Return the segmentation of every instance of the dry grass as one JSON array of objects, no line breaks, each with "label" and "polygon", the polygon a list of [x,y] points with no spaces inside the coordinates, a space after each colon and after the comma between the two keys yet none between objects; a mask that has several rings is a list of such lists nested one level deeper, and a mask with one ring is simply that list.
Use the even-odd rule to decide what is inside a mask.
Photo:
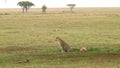
[{"label": "dry grass", "polygon": [[[21,13],[21,9],[0,9],[0,63],[1,68],[53,68],[119,68],[120,58],[120,48],[120,29],[120,12],[119,8],[76,8],[75,10],[74,8],[74,13],[70,13],[68,9],[47,9],[47,13],[46,14],[42,14],[40,9],[30,9],[28,13]],[[68,53],[61,53],[59,47],[55,41],[55,40],[56,35],[60,37],[68,43],[74,50],[74,52]],[[85,47],[92,48],[85,52],[81,52],[77,49],[84,46]],[[22,61],[27,60],[27,59],[31,61],[27,63],[17,63],[18,61]]]},{"label": "dry grass", "polygon": [[7,46],[9,47],[1,48],[0,47],[0,51],[26,51],[37,50],[36,48],[32,47],[27,47],[15,46]]}]

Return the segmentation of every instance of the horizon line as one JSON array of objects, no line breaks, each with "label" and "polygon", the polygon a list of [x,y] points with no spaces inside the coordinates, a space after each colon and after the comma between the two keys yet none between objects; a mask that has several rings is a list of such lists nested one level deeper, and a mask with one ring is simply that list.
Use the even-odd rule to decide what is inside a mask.
[{"label": "horizon line", "polygon": [[[77,8],[120,8],[120,7],[74,7]],[[5,8],[0,7],[0,9],[11,9],[16,8],[17,9],[22,7],[9,7],[11,8],[3,7]],[[51,8],[70,8],[68,7],[48,7],[48,9]],[[42,8],[40,7],[31,7],[34,8]]]}]

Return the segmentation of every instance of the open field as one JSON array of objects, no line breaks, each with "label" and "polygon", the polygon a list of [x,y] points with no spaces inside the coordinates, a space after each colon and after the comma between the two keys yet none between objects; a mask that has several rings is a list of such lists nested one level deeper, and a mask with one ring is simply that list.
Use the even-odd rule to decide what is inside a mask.
[{"label": "open field", "polygon": [[[80,8],[74,9],[74,13],[69,13],[69,9],[65,9],[61,8],[63,9],[48,9],[47,13],[46,14],[42,14],[40,9],[29,9],[31,10],[27,12],[29,13],[21,13],[21,9],[0,9],[0,68],[120,68],[120,16],[120,8]],[[55,36],[56,38],[57,36],[61,37],[64,40],[73,48],[73,52],[69,53],[61,53],[60,49],[58,45],[55,40]],[[80,53],[79,48],[83,47],[83,46],[88,48],[89,50],[86,52],[81,52]],[[19,63],[20,61],[24,61],[25,60],[29,60],[29,62],[23,62]]]}]

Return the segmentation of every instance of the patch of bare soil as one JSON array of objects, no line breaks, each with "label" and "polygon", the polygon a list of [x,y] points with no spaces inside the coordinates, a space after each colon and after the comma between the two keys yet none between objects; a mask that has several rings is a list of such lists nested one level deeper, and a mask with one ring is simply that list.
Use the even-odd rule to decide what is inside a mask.
[{"label": "patch of bare soil", "polygon": [[120,55],[118,54],[104,54],[96,56],[96,58],[105,58],[112,59],[110,58],[115,59],[120,59]]},{"label": "patch of bare soil", "polygon": [[66,54],[62,55],[63,54],[59,55],[48,54],[44,55],[28,55],[34,58],[35,59],[49,59],[47,60],[52,59],[63,59],[74,58],[72,59],[77,58],[89,58],[93,60],[102,59],[120,59],[120,55],[109,54],[105,54],[92,56],[84,56],[76,54],[70,54],[64,55]]},{"label": "patch of bare soil", "polygon": [[37,49],[32,47],[28,47],[16,46],[7,46],[9,47],[1,48],[0,47],[0,51],[27,51],[31,50],[35,50]]},{"label": "patch of bare soil", "polygon": [[86,57],[87,56],[76,55],[78,54],[71,55],[73,54],[69,55],[55,55],[50,54],[46,55],[30,55],[34,58],[39,59],[61,59],[74,58]]}]

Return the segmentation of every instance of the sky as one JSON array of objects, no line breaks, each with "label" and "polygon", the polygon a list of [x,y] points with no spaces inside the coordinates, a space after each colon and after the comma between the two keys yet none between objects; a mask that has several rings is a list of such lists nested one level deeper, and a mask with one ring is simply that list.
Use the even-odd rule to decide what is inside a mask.
[{"label": "sky", "polygon": [[120,0],[0,0],[0,8],[19,8],[21,7],[17,6],[17,3],[20,1],[29,1],[35,4],[36,5],[32,7],[35,8],[41,8],[42,5],[46,5],[48,7],[52,8],[56,8],[57,7],[58,8],[67,7],[66,4],[72,4],[70,3],[75,4],[76,4],[76,7],[120,7]]}]

